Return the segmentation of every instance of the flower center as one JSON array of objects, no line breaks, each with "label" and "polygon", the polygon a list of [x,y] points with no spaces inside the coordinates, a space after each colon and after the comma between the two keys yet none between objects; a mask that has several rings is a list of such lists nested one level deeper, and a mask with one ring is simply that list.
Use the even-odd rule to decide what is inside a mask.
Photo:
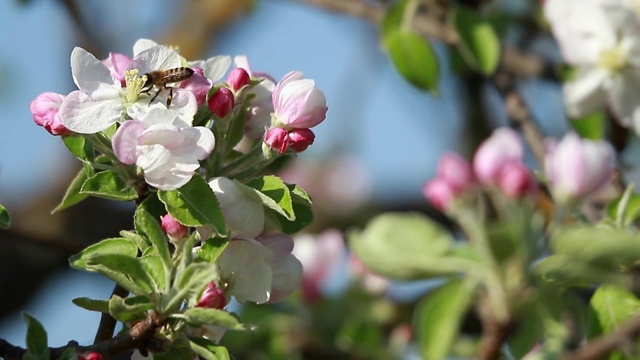
[{"label": "flower center", "polygon": [[626,65],[626,60],[625,55],[623,51],[620,46],[615,46],[615,47],[607,49],[601,52],[599,56],[598,63],[600,66],[605,68],[613,72],[620,70]]},{"label": "flower center", "polygon": [[138,76],[138,69],[132,69],[125,72],[126,92],[125,96],[126,102],[131,103],[136,102],[143,87],[147,80],[147,75]]}]

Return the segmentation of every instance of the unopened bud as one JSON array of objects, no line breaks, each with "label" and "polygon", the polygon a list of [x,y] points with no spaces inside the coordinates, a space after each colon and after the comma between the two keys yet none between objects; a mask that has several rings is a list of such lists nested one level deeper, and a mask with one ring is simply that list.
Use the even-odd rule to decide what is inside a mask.
[{"label": "unopened bud", "polygon": [[235,99],[232,91],[228,88],[222,87],[215,92],[208,100],[208,107],[211,112],[219,117],[224,117],[231,112],[235,104]]},{"label": "unopened bud", "polygon": [[161,217],[161,226],[164,231],[174,240],[179,240],[186,236],[188,232],[188,228],[177,221],[170,215],[168,214]]},{"label": "unopened bud", "polygon": [[513,199],[518,199],[528,195],[534,194],[537,190],[535,179],[529,170],[522,162],[516,161],[512,161],[505,164],[501,169],[497,179],[497,185],[500,190],[509,197]]},{"label": "unopened bud", "polygon": [[287,149],[289,145],[289,139],[288,132],[282,128],[277,127],[269,130],[265,136],[264,142],[273,150],[277,151],[281,154],[284,154]]},{"label": "unopened bud", "polygon": [[298,129],[292,131],[288,133],[289,143],[289,147],[297,152],[301,152],[307,149],[313,143],[315,138],[315,134],[309,129]]},{"label": "unopened bud", "polygon": [[196,306],[206,308],[223,309],[226,305],[227,301],[224,291],[217,287],[215,283],[213,281],[207,285]]},{"label": "unopened bud", "polygon": [[103,355],[97,352],[91,352],[82,354],[79,353],[78,356],[78,360],[103,360]]},{"label": "unopened bud", "polygon": [[250,76],[246,70],[242,68],[234,68],[230,73],[228,77],[227,81],[234,91],[237,91],[250,83]]},{"label": "unopened bud", "polygon": [[454,191],[451,186],[451,184],[442,178],[436,177],[425,184],[422,190],[423,194],[430,203],[436,208],[442,211],[444,211],[449,205],[456,196]]}]

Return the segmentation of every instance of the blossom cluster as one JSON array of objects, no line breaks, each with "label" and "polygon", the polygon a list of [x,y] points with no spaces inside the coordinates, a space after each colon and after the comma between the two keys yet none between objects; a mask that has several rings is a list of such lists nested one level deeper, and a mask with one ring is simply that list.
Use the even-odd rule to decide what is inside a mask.
[{"label": "blossom cluster", "polygon": [[[100,155],[109,159],[100,163],[85,159],[100,170],[108,169],[118,174],[124,182],[134,188],[142,183],[149,192],[179,190],[195,176],[203,176],[219,203],[228,233],[219,235],[227,237],[228,243],[215,262],[218,269],[218,279],[207,286],[194,307],[223,309],[233,295],[240,302],[266,303],[279,301],[297,289],[302,281],[302,264],[292,253],[294,240],[274,226],[268,226],[263,199],[232,175],[242,172],[244,181],[258,174],[274,156],[303,151],[314,142],[315,135],[311,129],[323,121],[327,112],[326,99],[313,80],[304,79],[301,72],[289,72],[278,83],[267,74],[252,71],[246,56],[216,56],[206,60],[188,61],[175,50],[143,38],[135,43],[132,56],[112,53],[103,61],[78,46],[71,52],[71,70],[77,89],[66,95],[48,92],[40,95],[31,103],[33,120],[53,135],[81,137],[93,144]],[[216,233],[206,226],[188,227],[167,214],[157,220],[176,249],[189,236],[197,236],[203,243]],[[239,135],[231,133],[239,128]],[[235,174],[233,165],[239,169]]]},{"label": "blossom cluster", "polygon": [[[433,206],[441,210],[446,210],[458,200],[470,195],[481,189],[496,189],[511,199],[519,199],[525,197],[534,197],[538,195],[538,181],[534,175],[527,167],[524,161],[524,147],[517,133],[509,128],[498,128],[480,146],[474,155],[472,165],[456,153],[446,153],[441,157],[438,165],[436,177],[424,184],[423,193]],[[559,142],[550,138],[546,142],[545,166],[544,171],[549,189],[555,201],[561,204],[569,204],[578,202],[600,191],[613,174],[615,163],[615,153],[610,144],[604,141],[596,141],[580,138],[576,133],[569,133]]]},{"label": "blossom cluster", "polygon": [[640,88],[640,13],[636,0],[547,0],[544,4],[544,12],[566,62],[575,68],[575,75],[564,84],[564,98],[568,115],[575,118],[582,117],[599,110],[608,105],[622,125],[633,129],[640,135],[640,103],[637,98]]}]

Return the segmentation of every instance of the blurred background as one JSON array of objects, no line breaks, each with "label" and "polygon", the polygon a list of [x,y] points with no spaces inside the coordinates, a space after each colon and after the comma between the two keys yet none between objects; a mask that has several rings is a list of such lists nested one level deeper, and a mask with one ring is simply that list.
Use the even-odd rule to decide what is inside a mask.
[{"label": "blurred background", "polygon": [[[83,46],[102,60],[112,51],[131,55],[133,43],[141,37],[176,46],[189,61],[219,55],[247,54],[253,70],[266,72],[278,79],[291,70],[300,70],[324,91],[329,109],[326,121],[314,130],[317,136],[313,146],[284,167],[281,174],[287,181],[299,183],[314,198],[316,219],[309,231],[312,241],[301,253],[310,248],[314,259],[332,269],[323,270],[322,301],[307,291],[291,303],[260,310],[250,307],[243,310],[270,333],[265,337],[258,333],[230,338],[229,345],[267,341],[273,348],[258,347],[261,351],[238,350],[238,358],[315,358],[330,354],[332,358],[374,358],[388,355],[379,351],[379,337],[387,339],[386,347],[409,342],[407,308],[425,289],[425,285],[391,284],[366,274],[346,256],[339,231],[365,223],[374,213],[390,210],[431,211],[421,193],[421,186],[434,174],[438,157],[445,151],[456,151],[468,157],[474,146],[495,126],[506,123],[500,98],[477,77],[454,74],[444,45],[434,44],[441,59],[440,95],[436,97],[415,89],[399,76],[381,48],[378,26],[356,17],[334,13],[300,0],[110,0],[8,0],[0,2],[0,106],[4,127],[0,137],[0,201],[13,216],[12,230],[0,232],[0,338],[24,347],[25,326],[19,312],[27,311],[42,322],[49,334],[50,345],[59,346],[73,339],[84,345],[92,342],[99,316],[72,305],[74,297],[109,298],[113,285],[105,278],[67,269],[67,256],[103,238],[117,236],[118,230],[131,228],[132,207],[91,198],[72,208],[51,216],[79,165],[59,140],[33,123],[28,103],[45,90],[66,94],[74,89],[68,58],[74,46]],[[538,105],[531,108],[548,134],[560,134],[565,130],[559,86],[536,79],[519,83],[526,98]],[[365,304],[382,318],[344,324],[350,304]],[[530,17],[536,1],[506,0],[496,2],[506,13]],[[346,272],[365,280],[358,291],[347,287]],[[338,245],[324,250],[313,248],[323,236]],[[303,327],[314,336],[294,340],[289,335]],[[545,49],[545,39],[533,39],[528,46]],[[320,313],[337,319],[316,325]],[[517,31],[507,34],[516,42],[523,36]],[[372,6],[382,6],[384,1],[361,1]],[[360,340],[366,349],[354,349]],[[345,292],[353,302],[345,302]]]}]

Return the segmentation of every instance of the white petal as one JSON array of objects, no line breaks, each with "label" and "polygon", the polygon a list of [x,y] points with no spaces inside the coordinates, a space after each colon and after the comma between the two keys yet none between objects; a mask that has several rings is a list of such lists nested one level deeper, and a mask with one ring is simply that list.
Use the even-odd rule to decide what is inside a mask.
[{"label": "white petal", "polygon": [[144,50],[134,57],[128,66],[129,69],[138,69],[139,73],[143,74],[158,70],[165,70],[177,68],[182,66],[181,58],[177,52],[167,47],[160,45]]},{"label": "white petal", "polygon": [[606,70],[597,68],[591,68],[581,73],[576,79],[565,84],[563,89],[566,108],[568,114],[572,117],[579,117],[587,115],[601,108],[604,104],[606,100],[606,91],[605,87],[607,79],[609,75]]},{"label": "white petal", "polygon": [[157,188],[161,190],[174,190],[179,188],[185,185],[191,179],[193,175],[193,171],[185,172],[181,172],[173,170],[173,171],[158,173],[145,173],[145,180],[148,184]]},{"label": "white petal", "polygon": [[158,144],[170,151],[174,148],[178,147],[184,143],[185,139],[185,135],[172,125],[155,125],[146,129],[146,131],[140,136],[138,141],[142,145]]},{"label": "white petal", "polygon": [[99,60],[92,54],[80,47],[75,47],[71,54],[71,68],[74,81],[80,90],[88,93],[92,93],[103,87],[115,87],[119,89],[121,86],[119,81],[111,76],[110,70]]},{"label": "white petal", "polygon": [[198,110],[198,106],[196,97],[193,93],[187,90],[178,89],[174,89],[173,95],[173,99],[169,109],[177,112],[176,118],[189,126],[192,126],[193,118]]},{"label": "white petal", "polygon": [[110,100],[92,101],[86,93],[79,91],[74,91],[67,96],[61,105],[58,113],[62,123],[66,128],[77,133],[88,134],[92,134],[104,130],[122,118],[123,107],[119,100]]},{"label": "white petal", "polygon": [[208,59],[202,63],[197,66],[202,68],[205,76],[211,81],[216,82],[223,78],[230,66],[232,61],[230,56],[223,55],[219,56],[216,56]]},{"label": "white petal", "polygon": [[609,94],[609,101],[612,109],[617,116],[618,120],[623,126],[630,127],[634,124],[634,119],[640,108],[640,102],[638,101],[640,92],[640,74],[635,73],[635,69],[630,71],[624,71],[613,79],[612,85]]},{"label": "white petal", "polygon": [[215,138],[212,131],[204,127],[195,127],[191,128],[183,129],[182,133],[185,135],[185,142],[188,146],[188,150],[189,154],[199,160],[203,160],[209,156],[213,150],[215,145]]},{"label": "white petal", "polygon": [[134,120],[126,121],[119,127],[112,140],[113,149],[116,156],[123,164],[135,164],[137,159],[137,153],[136,149],[138,145],[138,138],[143,133],[145,126],[140,121]]},{"label": "white petal", "polygon": [[160,145],[154,144],[155,145],[138,146],[138,156],[137,165],[142,168],[145,173],[150,173],[158,172],[163,173],[168,172],[171,168],[172,163],[171,158],[171,153],[167,149]]},{"label": "white petal", "polygon": [[269,251],[255,241],[237,240],[232,240],[227,246],[217,261],[223,276],[230,280],[229,294],[235,296],[238,301],[243,302],[251,301],[260,304],[268,301],[271,293],[272,277],[272,271],[270,266],[266,263],[265,258],[269,255]]},{"label": "white petal", "polygon": [[272,291],[269,299],[269,303],[277,302],[287,297],[300,287],[303,275],[303,268],[301,262],[293,255],[290,254],[274,266],[272,264]]},{"label": "white petal", "polygon": [[141,39],[137,40],[133,47],[133,53],[134,57],[136,56],[143,51],[158,45],[155,41],[148,39]]}]

